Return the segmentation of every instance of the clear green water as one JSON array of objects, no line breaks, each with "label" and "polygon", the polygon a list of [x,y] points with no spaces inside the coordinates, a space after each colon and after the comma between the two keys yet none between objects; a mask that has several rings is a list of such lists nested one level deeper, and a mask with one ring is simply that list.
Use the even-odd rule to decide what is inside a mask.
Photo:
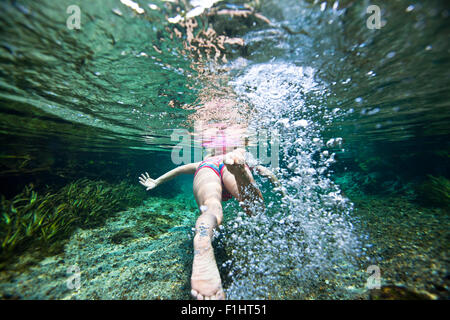
[{"label": "clear green water", "polygon": [[[90,131],[97,147],[107,146],[112,139],[117,146],[122,142],[128,147],[145,148],[144,135],[154,138],[150,144],[156,147],[166,144],[167,140],[157,138],[167,136],[167,130],[180,126],[187,114],[177,108],[168,111],[166,107],[170,100],[175,99],[181,104],[192,102],[195,97],[194,92],[188,89],[189,83],[187,76],[193,72],[188,68],[191,62],[175,51],[182,47],[181,42],[159,40],[170,40],[163,26],[168,24],[160,11],[152,13],[145,19],[136,16],[118,1],[80,2],[81,18],[81,30],[69,30],[66,26],[66,8],[72,3],[68,1],[31,2],[2,2],[2,96],[4,109],[50,117],[56,121],[66,120],[79,126],[80,130],[51,129],[41,128],[49,119],[33,126],[8,126],[9,119],[2,117],[2,133],[21,134],[26,136],[68,134],[74,140],[74,131]],[[111,11],[120,6],[124,14],[120,17]],[[165,53],[162,57],[152,46],[159,46]]]},{"label": "clear green water", "polygon": [[[237,207],[232,204],[225,209],[230,217],[223,232],[231,239],[233,232],[252,235],[257,229],[271,241],[253,243],[255,248],[270,248],[265,255],[250,257],[262,276],[254,277],[241,268],[249,262],[236,256],[222,272],[239,271],[225,280],[230,296],[238,298],[274,298],[352,298],[363,281],[368,264],[380,264],[388,284],[401,284],[417,290],[425,289],[441,297],[448,297],[448,217],[450,108],[449,9],[444,1],[341,2],[337,5],[285,0],[281,1],[262,0],[259,11],[272,21],[272,26],[245,27],[238,33],[246,42],[246,51],[228,58],[232,67],[230,85],[241,99],[259,110],[250,125],[255,130],[278,127],[283,143],[279,175],[290,189],[290,199],[284,203],[269,195],[275,211],[282,212],[276,220],[263,220],[245,225],[247,230],[233,229]],[[169,151],[175,143],[170,138],[173,129],[190,128],[186,121],[190,113],[181,106],[195,102],[200,88],[189,58],[181,54],[181,39],[171,39],[165,27],[170,26],[165,16],[174,14],[160,1],[153,1],[161,10],[150,10],[144,1],[138,1],[147,13],[139,16],[117,1],[77,1],[81,11],[81,30],[68,30],[66,9],[74,1],[4,1],[0,3],[0,89],[1,193],[10,199],[32,181],[40,192],[65,185],[78,178],[136,183],[138,174],[146,170],[157,176],[172,168]],[[180,178],[152,195],[167,199],[181,192],[192,202],[190,178]],[[289,162],[305,169],[325,167],[319,155],[325,149],[335,153],[335,161],[313,177],[288,171]],[[379,4],[386,25],[378,30],[367,29],[365,8],[370,4]],[[343,192],[345,200],[337,212],[327,210],[322,193]],[[307,262],[302,258],[306,252],[288,258],[291,252],[302,251],[294,232],[299,222],[307,235],[300,242],[309,248]],[[276,221],[290,216],[289,232],[275,239]],[[281,125],[284,118],[292,122],[305,119],[313,124],[303,131]],[[341,147],[326,147],[327,140],[339,137],[343,139]],[[228,239],[228,247],[247,249],[249,244]],[[417,256],[412,265],[403,264],[412,254]],[[287,253],[285,259],[272,260],[281,252]],[[294,145],[299,136],[304,139],[305,145]],[[428,175],[439,178],[440,183],[433,184]],[[262,225],[273,225],[269,231],[259,230]],[[312,144],[314,137],[324,141],[319,145]],[[400,231],[385,229],[397,224]],[[112,13],[118,7],[123,16]],[[414,245],[423,250],[409,251]],[[168,107],[170,101],[175,101],[175,107]]]}]

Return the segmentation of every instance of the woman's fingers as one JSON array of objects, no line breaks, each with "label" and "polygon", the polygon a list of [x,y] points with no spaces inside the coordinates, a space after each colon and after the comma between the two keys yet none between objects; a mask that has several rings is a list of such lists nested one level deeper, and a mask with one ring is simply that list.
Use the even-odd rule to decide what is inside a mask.
[{"label": "woman's fingers", "polygon": [[147,180],[145,179],[140,178],[139,181],[141,184],[145,184]]},{"label": "woman's fingers", "polygon": [[139,178],[139,182],[143,185],[147,187],[151,186],[152,180],[147,172],[145,174],[143,173]]},{"label": "woman's fingers", "polygon": [[149,172],[146,172],[142,174],[139,176],[140,181],[141,179],[145,181],[146,180],[151,179],[149,174],[147,173]]},{"label": "woman's fingers", "polygon": [[151,177],[149,175],[146,171],[144,174],[143,172],[140,176],[140,178],[144,179],[145,180]]},{"label": "woman's fingers", "polygon": [[146,189],[147,191],[152,189],[156,187],[157,185],[157,181],[153,179],[151,179],[149,174],[147,173],[149,172],[146,172],[142,174],[141,175],[139,178],[139,183],[146,187]]}]

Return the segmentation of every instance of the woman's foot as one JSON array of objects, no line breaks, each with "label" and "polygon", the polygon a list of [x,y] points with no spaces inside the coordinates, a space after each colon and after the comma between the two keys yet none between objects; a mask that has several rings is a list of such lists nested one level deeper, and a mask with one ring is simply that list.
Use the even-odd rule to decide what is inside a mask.
[{"label": "woman's foot", "polygon": [[194,256],[191,280],[191,293],[194,298],[198,300],[225,300],[225,295],[222,286],[220,276],[215,259],[213,249],[210,243],[207,245],[200,248],[194,249]]}]

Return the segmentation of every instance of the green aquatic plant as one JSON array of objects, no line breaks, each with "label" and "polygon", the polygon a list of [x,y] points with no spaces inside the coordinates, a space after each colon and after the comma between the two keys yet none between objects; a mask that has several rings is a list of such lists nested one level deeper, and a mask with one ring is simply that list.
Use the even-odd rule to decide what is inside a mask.
[{"label": "green aquatic plant", "polygon": [[430,175],[428,175],[426,180],[422,184],[418,186],[416,192],[418,196],[418,200],[423,203],[429,205],[446,208],[450,208],[450,180],[442,176],[437,177]]},{"label": "green aquatic plant", "polygon": [[124,182],[114,185],[101,181],[94,181],[86,179],[82,179],[69,184],[53,193],[39,194],[30,186],[26,186],[22,192],[9,201],[2,195],[0,206],[1,211],[0,220],[0,265],[16,254],[31,247],[39,247],[42,251],[51,250],[61,244],[61,240],[67,237],[77,227],[91,227],[100,223],[110,214],[124,209],[128,206],[138,205],[146,196],[145,192],[140,188]]}]

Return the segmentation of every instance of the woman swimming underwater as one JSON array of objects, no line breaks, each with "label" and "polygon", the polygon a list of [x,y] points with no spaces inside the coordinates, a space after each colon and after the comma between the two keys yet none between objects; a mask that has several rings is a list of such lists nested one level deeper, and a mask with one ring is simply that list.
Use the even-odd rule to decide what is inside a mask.
[{"label": "woman swimming underwater", "polygon": [[195,198],[200,210],[200,215],[197,219],[193,244],[194,248],[194,255],[191,280],[191,293],[193,297],[199,300],[225,299],[219,272],[215,259],[212,244],[213,230],[223,221],[222,201],[226,201],[232,197],[236,198],[243,209],[250,216],[255,208],[264,208],[264,199],[253,178],[252,171],[269,178],[275,185],[280,186],[274,174],[268,169],[259,165],[253,168],[249,167],[245,160],[245,149],[238,148],[226,154],[208,157],[203,161],[180,166],[155,179],[150,178],[148,173],[142,174],[139,178],[140,183],[150,190],[163,183],[181,174],[194,174],[193,189]]}]

